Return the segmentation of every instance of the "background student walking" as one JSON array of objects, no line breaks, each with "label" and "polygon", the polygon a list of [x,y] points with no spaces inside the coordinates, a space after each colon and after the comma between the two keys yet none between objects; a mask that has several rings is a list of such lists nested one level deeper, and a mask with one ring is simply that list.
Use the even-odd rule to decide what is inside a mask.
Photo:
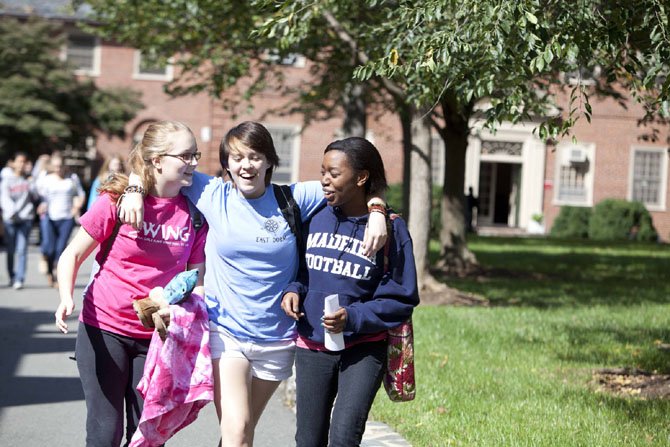
[{"label": "background student walking", "polygon": [[125,171],[123,158],[118,155],[113,155],[105,159],[98,173],[98,174],[92,182],[88,197],[86,210],[91,209],[93,204],[100,194],[98,190],[103,183],[111,178],[115,173],[124,173]]},{"label": "background student walking", "polygon": [[37,186],[41,200],[39,212],[45,214],[46,221],[44,227],[45,233],[41,236],[45,239],[44,243],[46,251],[47,270],[46,275],[49,286],[57,286],[54,271],[59,258],[67,244],[75,224],[75,217],[78,217],[85,198],[85,193],[77,175],[69,173],[61,154],[55,153],[50,157],[50,172],[38,181]]},{"label": "background student walking", "polygon": [[0,205],[2,213],[5,235],[7,269],[10,280],[10,285],[15,289],[22,289],[25,281],[26,267],[29,237],[35,215],[35,209],[34,202],[37,196],[34,183],[26,172],[29,159],[25,152],[16,152],[10,163],[11,169],[4,172],[0,185]]}]

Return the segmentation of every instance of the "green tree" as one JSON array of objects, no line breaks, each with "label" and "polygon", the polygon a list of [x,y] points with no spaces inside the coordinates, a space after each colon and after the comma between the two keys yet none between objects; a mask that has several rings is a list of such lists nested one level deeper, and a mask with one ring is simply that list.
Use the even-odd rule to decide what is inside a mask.
[{"label": "green tree", "polygon": [[[503,121],[541,120],[537,130],[541,139],[555,138],[567,134],[578,118],[591,116],[590,94],[609,95],[623,99],[626,92],[643,103],[649,116],[658,116],[667,104],[670,79],[666,77],[670,52],[668,13],[665,4],[658,0],[623,1],[615,0],[582,0],[571,2],[558,1],[522,0],[514,2],[479,0],[465,2],[440,0],[412,1],[372,1],[368,4],[380,8],[386,19],[367,31],[377,37],[378,47],[369,51],[377,57],[359,67],[356,76],[364,81],[379,76],[402,85],[410,103],[431,108],[433,121],[446,146],[446,165],[441,240],[445,264],[455,260],[457,265],[468,259],[464,235],[464,169],[470,123],[475,114],[484,118],[487,126],[494,129]],[[566,85],[563,74],[596,67],[601,67],[603,74],[592,87]],[[557,106],[557,94],[570,88],[568,108],[557,116],[550,111]]]},{"label": "green tree", "polygon": [[[438,0],[416,1],[367,1],[366,6],[377,12],[373,22],[347,20],[344,2],[314,2],[289,0],[281,3],[272,22],[274,33],[283,34],[290,44],[295,44],[291,37],[304,35],[310,19],[318,26],[315,17],[322,16],[344,41],[356,50],[359,67],[354,75],[361,81],[377,81],[403,103],[403,109],[414,125],[410,135],[422,138],[405,147],[411,151],[412,190],[422,191],[420,198],[412,196],[411,204],[428,203],[426,179],[431,150],[422,120],[429,119],[446,144],[446,167],[442,205],[442,229],[440,237],[444,264],[461,269],[474,259],[465,245],[464,192],[465,155],[472,117],[483,118],[489,128],[494,129],[502,122],[539,121],[538,134],[543,139],[567,135],[577,119],[591,117],[590,94],[610,95],[623,100],[627,92],[645,105],[648,117],[659,115],[667,101],[669,81],[665,76],[669,51],[667,10],[659,0],[645,0],[633,3],[613,0],[584,0],[572,2],[529,0],[513,2],[478,0],[466,2]],[[593,87],[565,84],[564,74],[596,67],[601,67],[603,74]],[[570,88],[568,108],[556,115],[557,97]]]},{"label": "green tree", "polygon": [[97,132],[123,137],[125,124],[142,108],[138,93],[125,88],[99,89],[89,80],[79,80],[68,65],[58,57],[64,40],[56,25],[35,18],[24,22],[4,17],[0,22],[0,103],[0,157],[4,158],[14,151],[23,150],[36,155],[56,148],[83,147],[86,138]]},{"label": "green tree", "polygon": [[[311,1],[301,0],[236,2],[177,0],[169,2],[92,0],[103,33],[165,58],[177,54],[182,74],[168,89],[176,94],[205,89],[217,97],[237,85],[239,79],[257,73],[249,88],[239,92],[239,98],[249,98],[274,74],[273,83],[283,80],[264,56],[270,48],[282,54],[297,52],[310,57],[317,82],[300,91],[296,107],[311,117],[343,107],[346,113],[345,128],[358,116],[358,126],[349,127],[360,134],[366,116],[360,112],[372,101],[391,105],[401,118],[405,156],[405,183],[410,186],[412,198],[405,194],[420,270],[425,266],[430,205],[430,124],[437,130],[446,145],[446,166],[441,239],[444,263],[460,268],[475,260],[465,245],[464,206],[464,165],[471,119],[478,115],[493,129],[504,121],[540,120],[537,130],[542,140],[567,134],[579,117],[591,118],[590,94],[610,95],[623,99],[625,91],[644,103],[651,118],[663,110],[668,90],[665,61],[669,60],[667,11],[660,0],[578,0],[574,2],[527,0],[513,2],[486,0],[424,0]],[[578,72],[599,65],[603,74],[594,87],[565,85],[563,73]],[[557,94],[570,87],[568,107],[555,115]]]}]

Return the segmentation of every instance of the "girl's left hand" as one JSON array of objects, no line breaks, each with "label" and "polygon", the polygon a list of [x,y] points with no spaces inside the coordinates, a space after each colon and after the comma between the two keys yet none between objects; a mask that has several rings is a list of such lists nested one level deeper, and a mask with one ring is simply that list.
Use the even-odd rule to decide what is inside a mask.
[{"label": "girl's left hand", "polygon": [[388,236],[386,221],[386,216],[378,212],[372,212],[369,216],[364,235],[364,255],[367,257],[371,257],[384,246]]},{"label": "girl's left hand", "polygon": [[331,314],[327,314],[322,317],[322,326],[330,332],[335,334],[340,333],[344,330],[346,323],[347,317],[347,313],[345,308],[341,307],[335,312]]}]

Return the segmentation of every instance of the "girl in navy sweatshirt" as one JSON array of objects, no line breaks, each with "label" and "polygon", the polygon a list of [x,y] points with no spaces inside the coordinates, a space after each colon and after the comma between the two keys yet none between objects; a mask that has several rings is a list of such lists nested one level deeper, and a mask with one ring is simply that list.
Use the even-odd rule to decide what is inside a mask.
[{"label": "girl in navy sweatshirt", "polygon": [[[298,447],[332,446],[359,446],[369,411],[385,371],[387,350],[386,335],[388,329],[398,325],[408,318],[419,301],[411,239],[404,221],[398,218],[392,220],[392,231],[389,235],[388,262],[384,262],[384,249],[370,259],[362,254],[362,242],[369,214],[366,199],[370,193],[381,194],[387,187],[382,159],[375,146],[363,138],[353,137],[331,143],[325,150],[321,171],[323,191],[328,205],[314,216],[309,225],[305,256],[307,272],[303,280],[290,284],[285,291],[282,302],[282,310],[297,321],[296,384],[297,428],[296,439]],[[324,331],[344,334],[345,348],[336,352],[327,350],[324,345]],[[340,308],[333,313],[324,315],[324,298],[338,293]],[[373,212],[385,210],[373,207]]]}]

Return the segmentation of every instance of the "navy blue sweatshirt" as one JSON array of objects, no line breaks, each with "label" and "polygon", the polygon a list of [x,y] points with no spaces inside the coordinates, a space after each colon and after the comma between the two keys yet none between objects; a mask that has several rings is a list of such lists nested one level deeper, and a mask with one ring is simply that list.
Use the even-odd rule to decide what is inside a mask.
[{"label": "navy blue sweatshirt", "polygon": [[392,220],[392,233],[389,237],[388,271],[384,273],[384,248],[371,259],[361,255],[365,228],[369,216],[345,218],[336,207],[326,206],[313,217],[309,225],[306,253],[307,275],[298,275],[308,280],[292,282],[284,292],[296,292],[300,297],[300,311],[306,314],[296,323],[299,334],[310,341],[324,344],[324,329],[321,325],[325,297],[332,294],[339,294],[339,304],[347,310],[347,319],[344,332],[345,343],[350,344],[360,337],[381,332],[398,325],[411,316],[413,309],[419,302],[415,264],[412,249],[412,242],[405,223],[400,217]]}]

